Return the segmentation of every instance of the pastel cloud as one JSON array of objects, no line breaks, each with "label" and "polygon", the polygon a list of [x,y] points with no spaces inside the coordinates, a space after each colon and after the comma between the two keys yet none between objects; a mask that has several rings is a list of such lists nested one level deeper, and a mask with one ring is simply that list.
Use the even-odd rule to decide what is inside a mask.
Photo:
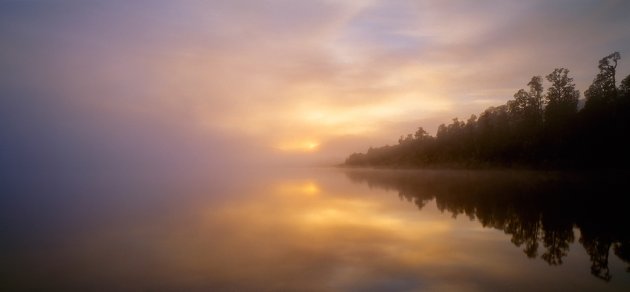
[{"label": "pastel cloud", "polygon": [[[0,63],[6,70],[0,74],[3,91],[15,92],[24,87],[48,93],[42,100],[60,105],[65,112],[101,115],[103,124],[114,118],[124,125],[138,120],[162,122],[197,141],[237,140],[249,147],[264,149],[259,155],[269,155],[278,149],[308,150],[330,160],[340,159],[350,151],[359,151],[372,144],[393,143],[399,135],[413,131],[419,124],[433,132],[438,123],[480,112],[486,107],[504,102],[533,75],[546,74],[559,65],[571,69],[581,90],[585,89],[595,73],[597,59],[610,52],[630,53],[630,21],[623,12],[630,9],[625,1],[325,1],[243,1],[132,2],[122,1],[92,2],[4,2],[0,11],[1,37]],[[624,77],[630,71],[622,63],[619,74]],[[234,147],[222,146],[216,151],[237,151]]]}]

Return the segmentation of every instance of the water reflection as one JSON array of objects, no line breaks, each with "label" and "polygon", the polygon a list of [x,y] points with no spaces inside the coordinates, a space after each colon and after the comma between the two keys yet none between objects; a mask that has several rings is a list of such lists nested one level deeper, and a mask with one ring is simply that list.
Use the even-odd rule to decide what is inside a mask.
[{"label": "water reflection", "polygon": [[[415,210],[401,211],[405,203],[379,193],[366,194],[336,172],[291,171],[287,172],[232,176],[231,180],[216,179],[208,186],[207,180],[196,181],[186,180],[164,184],[157,181],[135,181],[124,184],[119,180],[96,183],[53,185],[17,192],[0,197],[4,203],[0,205],[5,240],[0,243],[0,257],[4,263],[0,268],[0,291],[304,291],[401,290],[423,287],[462,287],[469,285],[470,266],[483,266],[486,272],[499,270],[492,262],[478,263],[450,251],[457,249],[443,242],[449,235],[453,226],[429,212],[419,215]],[[435,276],[458,271],[462,279],[458,281]],[[454,259],[451,265],[444,265],[441,260],[449,256]]]},{"label": "water reflection", "polygon": [[576,236],[590,258],[592,275],[608,282],[612,277],[609,267],[609,256],[610,250],[626,264],[630,264],[630,219],[627,215],[628,208],[624,202],[628,176],[624,174],[588,174],[512,171],[404,171],[348,170],[345,175],[354,182],[366,183],[371,187],[397,190],[400,197],[413,203],[421,210],[430,200],[435,200],[440,211],[451,213],[453,217],[465,215],[480,222],[482,226],[501,230],[511,236],[511,243],[522,248],[525,255],[530,258],[540,258],[550,265],[561,265],[569,251],[570,244],[574,242]]},{"label": "water reflection", "polygon": [[[556,175],[473,172],[408,171],[276,170],[266,170],[253,173],[223,173],[197,179],[193,177],[140,180],[136,177],[63,183],[15,188],[0,194],[0,230],[4,239],[0,242],[0,291],[396,291],[425,290],[429,291],[596,290],[625,291],[630,285],[630,279],[624,271],[628,257],[625,205],[614,203],[603,191],[620,183],[600,181],[605,187],[580,179]],[[568,188],[580,198],[564,196],[567,178],[571,183]],[[593,262],[593,274],[612,281],[605,282],[589,275],[589,262]],[[525,257],[509,242],[509,238],[525,252]],[[618,254],[607,259],[608,249]],[[423,209],[420,213],[407,199]],[[398,192],[404,200],[392,195],[391,191]],[[557,264],[549,269],[546,262]]]}]

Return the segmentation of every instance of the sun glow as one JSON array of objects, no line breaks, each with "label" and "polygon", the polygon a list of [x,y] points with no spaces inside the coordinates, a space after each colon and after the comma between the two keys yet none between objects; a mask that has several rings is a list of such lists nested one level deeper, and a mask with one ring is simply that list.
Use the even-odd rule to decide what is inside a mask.
[{"label": "sun glow", "polygon": [[319,149],[320,143],[314,140],[301,140],[297,141],[291,141],[279,143],[276,148],[282,151],[291,152],[314,152]]}]

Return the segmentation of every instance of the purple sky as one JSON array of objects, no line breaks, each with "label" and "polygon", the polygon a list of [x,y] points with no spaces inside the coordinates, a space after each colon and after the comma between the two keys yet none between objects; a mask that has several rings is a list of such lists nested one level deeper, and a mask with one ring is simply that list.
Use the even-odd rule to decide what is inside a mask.
[{"label": "purple sky", "polygon": [[82,167],[133,164],[188,167],[192,164],[271,163],[340,162],[348,153],[396,141],[398,137],[422,125],[433,134],[438,124],[478,113],[490,106],[503,104],[534,75],[546,75],[557,67],[568,67],[582,93],[597,73],[597,60],[616,50],[622,54],[618,72],[618,81],[630,73],[626,58],[630,58],[630,1],[248,1],[230,1],[1,1],[0,6],[0,109],[1,160],[7,165],[38,168],[44,163],[50,167]]}]

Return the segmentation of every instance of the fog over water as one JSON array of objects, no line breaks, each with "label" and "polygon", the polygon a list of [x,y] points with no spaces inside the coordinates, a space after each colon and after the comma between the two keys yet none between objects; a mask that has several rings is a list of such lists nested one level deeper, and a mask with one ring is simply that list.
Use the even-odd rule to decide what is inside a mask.
[{"label": "fog over water", "polygon": [[597,58],[620,51],[619,80],[630,73],[626,58],[630,55],[630,1],[460,1],[248,1],[11,1],[0,1],[0,261],[0,291],[126,291],[130,290],[203,291],[304,291],[429,290],[433,291],[536,290],[571,290],[624,291],[630,288],[628,219],[620,198],[627,188],[627,173],[569,173],[522,171],[406,170],[390,171],[326,168],[342,162],[350,153],[396,142],[399,136],[423,126],[433,136],[438,125],[504,103],[534,75],[545,75],[557,67],[569,68],[577,88],[583,93],[597,73]]},{"label": "fog over water", "polygon": [[[2,217],[3,240],[1,245],[3,286],[10,290],[49,289],[72,290],[298,290],[400,290],[417,289],[475,291],[490,290],[574,290],[623,291],[630,285],[627,229],[621,209],[606,202],[610,189],[597,180],[591,181],[555,173],[472,171],[392,171],[323,169],[275,169],[262,172],[224,172],[213,177],[191,176],[168,180],[150,178],[112,181],[88,181],[32,185],[3,192]],[[595,187],[603,193],[583,198]],[[573,201],[567,192],[576,192]],[[568,186],[567,179],[579,185]]]}]

